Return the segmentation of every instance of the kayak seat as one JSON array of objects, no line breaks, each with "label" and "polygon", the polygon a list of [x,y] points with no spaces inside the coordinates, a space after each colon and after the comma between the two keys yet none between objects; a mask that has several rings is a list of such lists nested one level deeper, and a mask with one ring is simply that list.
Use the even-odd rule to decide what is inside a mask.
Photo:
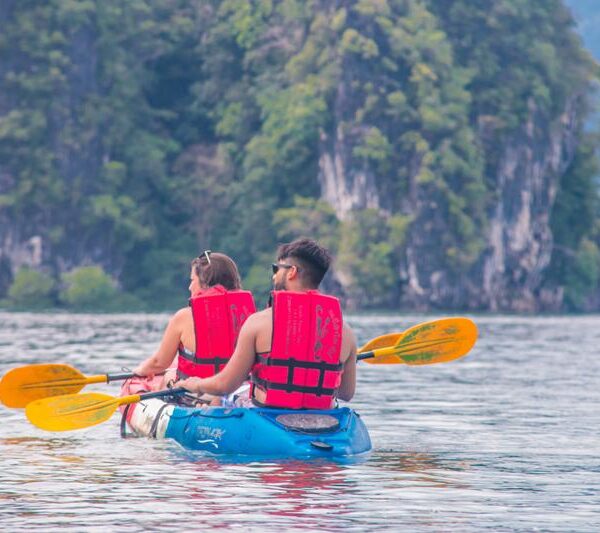
[{"label": "kayak seat", "polygon": [[335,416],[324,414],[295,413],[278,415],[275,419],[277,423],[289,430],[304,433],[310,434],[327,433],[337,431],[340,427],[339,421]]}]

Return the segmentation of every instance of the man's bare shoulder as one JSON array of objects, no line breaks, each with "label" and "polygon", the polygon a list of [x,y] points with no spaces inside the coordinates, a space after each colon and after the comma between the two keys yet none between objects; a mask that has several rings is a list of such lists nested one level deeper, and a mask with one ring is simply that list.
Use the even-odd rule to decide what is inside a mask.
[{"label": "man's bare shoulder", "polygon": [[344,321],[342,332],[342,346],[341,361],[345,361],[351,356],[355,354],[357,350],[357,343],[355,335],[351,327]]},{"label": "man's bare shoulder", "polygon": [[356,344],[356,338],[354,332],[347,322],[344,321],[342,330],[343,338],[348,340],[350,342],[354,342],[352,343]]}]

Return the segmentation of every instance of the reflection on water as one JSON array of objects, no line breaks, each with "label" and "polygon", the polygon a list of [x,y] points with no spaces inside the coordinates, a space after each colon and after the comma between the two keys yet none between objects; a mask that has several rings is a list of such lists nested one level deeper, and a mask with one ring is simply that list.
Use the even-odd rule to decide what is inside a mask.
[{"label": "reflection on water", "polygon": [[[262,461],[246,458],[215,459],[182,449],[175,442],[119,438],[118,416],[96,427],[72,433],[45,433],[27,424],[22,411],[0,409],[0,524],[5,531],[29,530],[116,531],[242,529],[277,531],[299,529],[326,531],[403,530],[412,531],[599,531],[600,447],[600,358],[596,357],[600,338],[599,317],[564,317],[544,318],[486,317],[477,319],[481,337],[473,353],[462,361],[427,367],[361,365],[355,406],[370,430],[375,450],[367,457],[343,461]],[[25,363],[67,362],[89,375],[131,368],[155,348],[168,317],[164,315],[125,315],[113,316],[0,314],[0,373]],[[350,318],[361,343],[378,335],[407,328],[430,317],[355,316]],[[118,383],[85,388],[117,395]]]},{"label": "reflection on water", "polygon": [[[386,469],[394,481],[401,481],[405,484],[411,483],[442,488],[446,487],[467,488],[464,483],[453,478],[452,472],[469,470],[469,461],[446,461],[440,457],[421,452],[385,452],[372,454],[373,467],[376,463],[377,468]],[[395,477],[391,472],[396,472]]]}]

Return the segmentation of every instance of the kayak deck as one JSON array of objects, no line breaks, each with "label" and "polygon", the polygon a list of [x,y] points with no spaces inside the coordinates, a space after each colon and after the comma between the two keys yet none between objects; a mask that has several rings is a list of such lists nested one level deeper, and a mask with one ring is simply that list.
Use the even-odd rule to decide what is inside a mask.
[{"label": "kayak deck", "polygon": [[[216,455],[233,455],[308,458],[352,456],[366,453],[372,448],[367,428],[356,412],[346,407],[327,410],[297,410],[266,408],[189,407],[166,402],[162,399],[152,398],[131,405],[124,415],[129,426],[137,435],[160,439],[167,438],[175,440],[186,449],[201,451]],[[142,378],[136,377],[125,382],[122,388],[123,395],[157,390],[163,384],[159,378]]]},{"label": "kayak deck", "polygon": [[129,425],[136,434],[156,438],[171,438],[187,449],[198,450],[219,455],[264,455],[282,457],[310,457],[351,456],[368,452],[372,447],[367,429],[357,413],[347,407],[322,411],[303,411],[263,408],[184,407],[166,403],[158,399],[141,401],[129,418]]}]

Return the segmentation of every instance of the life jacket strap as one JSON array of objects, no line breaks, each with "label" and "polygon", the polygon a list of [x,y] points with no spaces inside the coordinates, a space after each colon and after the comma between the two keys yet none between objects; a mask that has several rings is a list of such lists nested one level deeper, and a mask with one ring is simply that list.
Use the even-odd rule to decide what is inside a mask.
[{"label": "life jacket strap", "polygon": [[258,362],[266,366],[277,366],[288,367],[292,373],[294,368],[301,368],[322,370],[321,375],[326,371],[341,371],[344,367],[343,363],[334,364],[316,361],[300,361],[294,358],[284,359],[279,359],[271,357],[267,357],[262,353],[256,355],[257,362]]},{"label": "life jacket strap", "polygon": [[[212,366],[213,374],[217,374],[225,364],[229,361],[230,357],[223,357],[217,356],[213,357],[197,358],[195,353],[191,352],[180,344],[178,351],[179,356],[195,365]],[[180,369],[178,364],[178,370],[177,374],[180,379],[186,379],[181,376],[191,377],[184,370]]]},{"label": "life jacket strap", "polygon": [[302,386],[291,383],[273,383],[259,377],[253,375],[251,379],[253,384],[265,391],[270,390],[278,390],[288,392],[297,392],[313,394],[319,396],[323,395],[328,396],[335,395],[336,389],[322,387],[322,382],[318,386]]},{"label": "life jacket strap", "polygon": [[220,356],[201,358],[197,358],[195,354],[189,352],[189,351],[180,349],[178,353],[182,357],[187,360],[197,364],[204,365],[216,365],[216,366],[224,364],[228,362],[230,358],[228,357],[220,357]]}]

